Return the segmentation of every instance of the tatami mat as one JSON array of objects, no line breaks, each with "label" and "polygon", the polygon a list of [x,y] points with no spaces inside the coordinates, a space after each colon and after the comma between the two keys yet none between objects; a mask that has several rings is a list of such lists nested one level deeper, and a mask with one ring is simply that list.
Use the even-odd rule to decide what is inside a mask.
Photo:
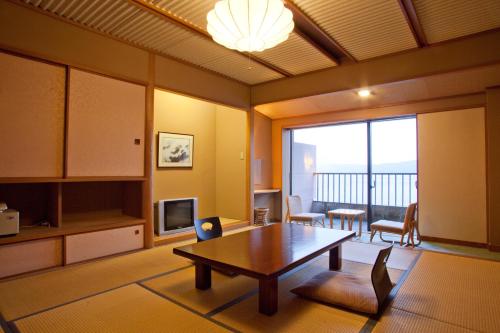
[{"label": "tatami mat", "polygon": [[144,282],[144,285],[197,311],[203,313],[207,313],[257,288],[259,282],[255,279],[240,275],[233,277],[229,277],[212,270],[212,288],[204,291],[195,288],[195,271],[194,266],[186,269],[148,281]]},{"label": "tatami mat", "polygon": [[[292,294],[289,290],[301,284],[320,272],[328,269],[328,258],[322,256],[317,260],[279,282],[279,305],[278,312],[272,316],[261,315],[258,311],[258,295],[253,296],[229,308],[214,316],[215,319],[243,332],[359,332],[367,320],[367,316],[346,311],[338,308],[320,304],[303,299]],[[348,261],[343,261],[343,271],[361,274],[369,274],[372,266]],[[391,279],[397,281],[403,272],[390,269]]]},{"label": "tatami mat", "polygon": [[163,246],[122,256],[71,266],[65,268],[0,283],[0,311],[4,317],[8,321],[45,309],[127,284],[151,276],[190,265],[190,261],[186,259],[172,254],[172,246]]},{"label": "tatami mat", "polygon": [[[342,244],[342,258],[347,260],[369,264],[373,264],[375,261],[380,250],[391,245],[389,244],[382,246],[353,241],[349,241]],[[390,268],[402,270],[407,270],[411,265],[420,253],[420,250],[407,248],[400,248],[394,247],[391,252],[387,265]],[[328,256],[328,253],[324,254]]]},{"label": "tatami mat", "polygon": [[438,333],[469,333],[476,332],[470,330],[432,319],[420,316],[404,311],[392,308],[389,308],[381,319],[376,325],[372,332],[375,333],[390,333],[413,332]]},{"label": "tatami mat", "polygon": [[76,302],[36,315],[14,322],[21,333],[47,333],[70,332],[74,333],[83,332],[87,333],[98,332],[202,332],[221,332],[227,330],[217,324],[172,303],[135,284]]},{"label": "tatami mat", "polygon": [[412,313],[473,330],[484,332],[500,332],[500,263],[492,261],[474,259],[458,256],[442,254],[424,251],[422,255],[403,285],[394,301],[393,307]]}]

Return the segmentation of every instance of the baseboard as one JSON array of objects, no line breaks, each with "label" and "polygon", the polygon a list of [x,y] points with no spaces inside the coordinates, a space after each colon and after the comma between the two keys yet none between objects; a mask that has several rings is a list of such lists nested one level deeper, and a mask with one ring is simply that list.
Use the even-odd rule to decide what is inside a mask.
[{"label": "baseboard", "polygon": [[496,252],[500,252],[500,245],[493,245],[489,244],[488,247],[489,251]]},{"label": "baseboard", "polygon": [[[422,234],[421,239],[424,241],[436,242],[441,243],[456,245],[473,247],[480,248],[488,248],[488,245],[485,243],[473,242],[460,240],[441,238],[438,237],[424,236]],[[499,250],[500,252],[500,248],[499,246]]]}]

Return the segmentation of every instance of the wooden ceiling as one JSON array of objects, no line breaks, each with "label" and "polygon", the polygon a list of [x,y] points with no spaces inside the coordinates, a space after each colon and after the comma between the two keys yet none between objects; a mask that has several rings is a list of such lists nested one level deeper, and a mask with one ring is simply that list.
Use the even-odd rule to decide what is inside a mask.
[{"label": "wooden ceiling", "polygon": [[487,87],[500,85],[500,63],[471,69],[423,77],[369,87],[373,94],[367,98],[360,98],[357,94],[358,89],[347,90],[277,102],[259,105],[255,107],[256,110],[272,119],[277,119],[331,112],[373,108],[403,104],[420,101],[479,93],[483,93]]},{"label": "wooden ceiling", "polygon": [[206,14],[216,4],[214,0],[11,0],[48,14],[165,56],[172,57],[250,85],[347,64],[420,47],[426,47],[432,44],[500,27],[500,1],[494,0],[283,0],[294,14],[295,29],[288,40],[272,49],[247,55],[227,49],[213,42],[206,30]]}]

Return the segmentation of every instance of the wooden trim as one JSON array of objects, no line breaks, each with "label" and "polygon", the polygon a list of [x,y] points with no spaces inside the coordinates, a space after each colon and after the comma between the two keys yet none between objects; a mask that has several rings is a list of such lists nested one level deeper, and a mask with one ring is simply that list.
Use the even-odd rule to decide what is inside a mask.
[{"label": "wooden trim", "polygon": [[500,245],[495,245],[489,244],[488,247],[489,251],[496,252],[500,252]]},{"label": "wooden trim", "polygon": [[418,47],[424,47],[428,45],[428,43],[417,13],[412,0],[398,0],[399,5],[402,11],[406,21],[413,35]]},{"label": "wooden trim", "polygon": [[451,239],[436,237],[429,236],[425,236],[421,236],[422,241],[426,241],[442,243],[456,245],[472,247],[481,248],[488,248],[488,245],[485,243],[474,242],[459,240]]},{"label": "wooden trim", "polygon": [[[151,3],[146,0],[129,0],[129,4],[130,3],[136,6],[160,17],[161,18],[166,20],[170,23],[172,23],[192,33],[210,41],[215,43],[211,35],[206,31],[186,20],[181,19],[179,16],[174,15],[167,11]],[[281,68],[266,61],[252,55],[252,59],[256,62],[273,71],[277,72],[286,77],[290,77],[294,75]],[[249,54],[245,52],[239,52],[235,50],[226,49],[237,54],[244,55],[248,56]]]},{"label": "wooden trim", "polygon": [[153,160],[155,155],[154,151],[154,101],[155,79],[155,55],[151,52],[149,55],[149,67],[148,69],[149,83],[146,89],[146,98],[145,145],[144,170],[145,180],[143,184],[142,199],[142,212],[146,222],[144,230],[144,248],[150,248],[154,247],[154,228],[153,195]]},{"label": "wooden trim", "polygon": [[111,176],[106,177],[80,177],[58,178],[53,178],[49,177],[45,178],[43,177],[37,178],[33,177],[17,178],[0,178],[0,184],[25,183],[61,183],[84,182],[103,182],[126,181],[142,181],[146,180],[146,177],[123,177],[119,176],[117,177]]},{"label": "wooden trim", "polygon": [[[326,114],[337,113],[352,112],[385,108],[409,105],[442,100],[465,97],[472,97],[482,95],[485,93],[469,93],[467,94],[463,94],[450,96],[430,98],[429,99],[415,100],[403,102],[383,104],[370,107],[363,107],[348,109],[325,111],[323,112],[306,114],[289,117],[281,118],[273,118],[272,121],[276,121],[288,119],[293,119],[297,118],[317,116]],[[460,108],[469,109],[467,108],[483,107],[487,104],[485,103],[479,104],[464,105],[464,106]],[[446,111],[455,110],[456,106],[450,109],[446,108],[440,109],[438,111]],[[435,112],[438,110],[432,110],[430,111],[416,112],[415,114]],[[374,118],[377,119],[388,118],[384,116],[380,118]]]},{"label": "wooden trim", "polygon": [[335,63],[340,64],[341,59],[346,59],[352,62],[357,62],[356,58],[352,55],[332,37],[329,35],[322,29],[307,15],[296,5],[291,0],[284,0],[285,6],[292,11],[294,19],[296,32],[303,37],[307,35],[306,41],[308,41],[311,45],[319,50],[321,49],[324,54],[328,54],[329,58],[333,60]]},{"label": "wooden trim", "polygon": [[254,172],[255,146],[255,142],[254,138],[255,134],[255,111],[256,110],[252,109],[247,112],[247,170],[246,174],[247,188],[247,217],[251,224],[255,223],[254,222],[254,205],[255,207],[254,190],[255,186],[254,181]]}]

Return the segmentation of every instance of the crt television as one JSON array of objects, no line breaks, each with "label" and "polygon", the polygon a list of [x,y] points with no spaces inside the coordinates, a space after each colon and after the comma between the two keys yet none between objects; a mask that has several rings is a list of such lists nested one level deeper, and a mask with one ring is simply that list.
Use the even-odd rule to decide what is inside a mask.
[{"label": "crt television", "polygon": [[169,199],[159,200],[155,207],[155,232],[160,235],[161,235],[185,231],[194,228],[194,222],[197,218],[198,212],[197,198],[191,198]]}]

